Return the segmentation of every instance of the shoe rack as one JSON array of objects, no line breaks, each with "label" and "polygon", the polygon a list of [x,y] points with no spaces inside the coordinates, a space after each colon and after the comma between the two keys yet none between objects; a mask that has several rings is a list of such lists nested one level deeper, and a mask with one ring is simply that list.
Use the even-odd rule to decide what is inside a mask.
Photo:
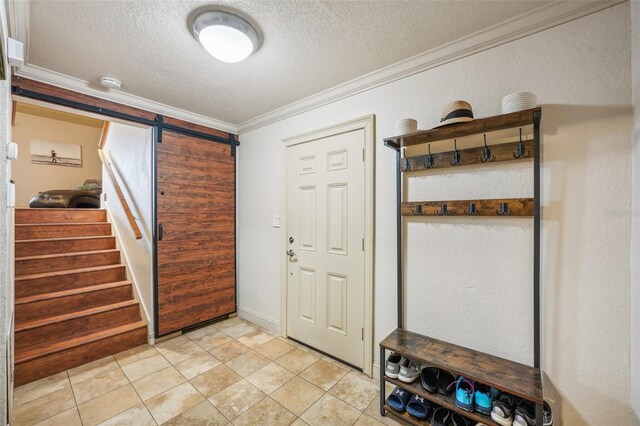
[{"label": "shoe rack", "polygon": [[[391,414],[409,423],[422,426],[430,423],[395,411],[386,405],[385,382],[390,383],[468,418],[489,425],[498,425],[489,416],[476,412],[470,413],[455,406],[455,391],[451,396],[428,392],[422,388],[419,379],[411,385],[385,376],[385,363],[387,351],[404,355],[421,364],[437,367],[493,387],[501,391],[532,402],[536,407],[536,425],[543,426],[543,397],[540,366],[540,189],[541,167],[540,133],[541,107],[531,109],[384,139],[385,145],[396,151],[397,209],[397,328],[380,343],[380,415]],[[533,297],[533,334],[534,359],[533,367],[409,331],[404,328],[404,289],[403,268],[405,258],[403,238],[404,218],[408,216],[446,216],[455,221],[457,216],[480,220],[487,217],[531,217],[534,225],[534,248],[532,285]],[[403,199],[403,186],[405,179],[415,172],[427,175],[431,169],[468,166],[475,165],[479,171],[485,167],[499,167],[501,162],[527,161],[533,164],[533,198],[416,201],[408,202]],[[457,139],[474,135],[483,135],[483,146],[458,150]],[[510,129],[514,136],[508,142],[487,144],[487,133],[504,132]],[[451,144],[453,140],[453,150],[431,153],[431,144]],[[533,139],[522,139],[522,128],[532,129]],[[423,151],[418,155],[406,156],[407,149]]]}]

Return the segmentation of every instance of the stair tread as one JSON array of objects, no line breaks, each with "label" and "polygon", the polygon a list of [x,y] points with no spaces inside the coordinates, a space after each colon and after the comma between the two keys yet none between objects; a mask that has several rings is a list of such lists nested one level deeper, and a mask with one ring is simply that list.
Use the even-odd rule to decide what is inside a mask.
[{"label": "stair tread", "polygon": [[31,239],[15,240],[15,243],[19,243],[38,242],[38,243],[45,242],[60,242],[78,240],[102,239],[115,238],[113,235],[97,235],[95,236],[89,236],[67,237],[56,238],[40,239]]},{"label": "stair tread", "polygon": [[132,284],[130,281],[119,281],[111,283],[100,284],[55,292],[39,294],[31,296],[16,298],[15,305],[20,305],[35,302],[54,299],[97,291],[120,287],[124,286],[128,286]]},{"label": "stair tread", "polygon": [[121,268],[125,266],[121,264],[115,264],[113,265],[108,265],[85,268],[73,269],[58,271],[43,273],[23,275],[15,277],[15,281],[22,281],[34,279],[45,278],[64,275],[79,273],[96,271],[105,270],[113,268]]},{"label": "stair tread", "polygon": [[65,253],[58,253],[52,254],[40,255],[21,257],[16,257],[15,260],[18,261],[53,258],[60,257],[67,257],[84,255],[106,253],[110,253],[119,252],[119,249],[105,249],[103,250],[97,250],[77,252]]},{"label": "stair tread", "polygon": [[92,315],[139,304],[133,297],[131,300],[109,304],[55,316],[42,318],[37,319],[15,324],[15,333],[17,333],[43,326],[57,323],[69,320]]},{"label": "stair tread", "polygon": [[67,226],[71,227],[76,226],[95,225],[110,224],[109,222],[103,221],[101,222],[62,222],[48,223],[50,222],[35,223],[15,224],[16,227],[25,227],[46,226]]},{"label": "stair tread", "polygon": [[132,330],[146,328],[147,326],[145,322],[141,320],[105,329],[100,330],[92,333],[67,339],[61,341],[44,343],[37,346],[31,346],[28,350],[16,352],[15,357],[15,365],[23,363],[69,349],[121,334]]}]

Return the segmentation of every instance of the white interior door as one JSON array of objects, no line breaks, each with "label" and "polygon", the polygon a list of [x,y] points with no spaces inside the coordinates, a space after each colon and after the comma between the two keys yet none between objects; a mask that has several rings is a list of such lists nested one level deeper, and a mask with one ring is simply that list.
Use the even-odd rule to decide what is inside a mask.
[{"label": "white interior door", "polygon": [[287,332],[290,337],[363,369],[365,293],[365,259],[364,248],[365,226],[365,168],[364,164],[365,130],[359,129],[289,146],[286,151],[287,205],[286,224],[289,254],[287,265]]}]

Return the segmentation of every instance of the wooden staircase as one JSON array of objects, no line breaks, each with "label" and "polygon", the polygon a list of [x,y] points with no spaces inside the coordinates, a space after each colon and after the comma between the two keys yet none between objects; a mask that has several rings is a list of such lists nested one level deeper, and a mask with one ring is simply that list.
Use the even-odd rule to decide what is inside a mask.
[{"label": "wooden staircase", "polygon": [[120,263],[120,253],[115,244],[115,238],[111,233],[111,226],[106,220],[106,211],[93,209],[16,209],[15,248],[15,385],[21,385],[145,343],[147,339],[147,326],[141,319],[138,302],[134,299],[132,285],[126,278],[125,266]]}]

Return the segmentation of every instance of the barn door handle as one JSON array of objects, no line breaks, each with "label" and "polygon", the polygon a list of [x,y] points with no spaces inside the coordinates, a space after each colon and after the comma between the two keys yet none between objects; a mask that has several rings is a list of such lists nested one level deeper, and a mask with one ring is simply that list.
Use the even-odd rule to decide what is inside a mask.
[{"label": "barn door handle", "polygon": [[158,229],[158,239],[160,242],[163,238],[164,228],[162,223],[160,223]]}]

